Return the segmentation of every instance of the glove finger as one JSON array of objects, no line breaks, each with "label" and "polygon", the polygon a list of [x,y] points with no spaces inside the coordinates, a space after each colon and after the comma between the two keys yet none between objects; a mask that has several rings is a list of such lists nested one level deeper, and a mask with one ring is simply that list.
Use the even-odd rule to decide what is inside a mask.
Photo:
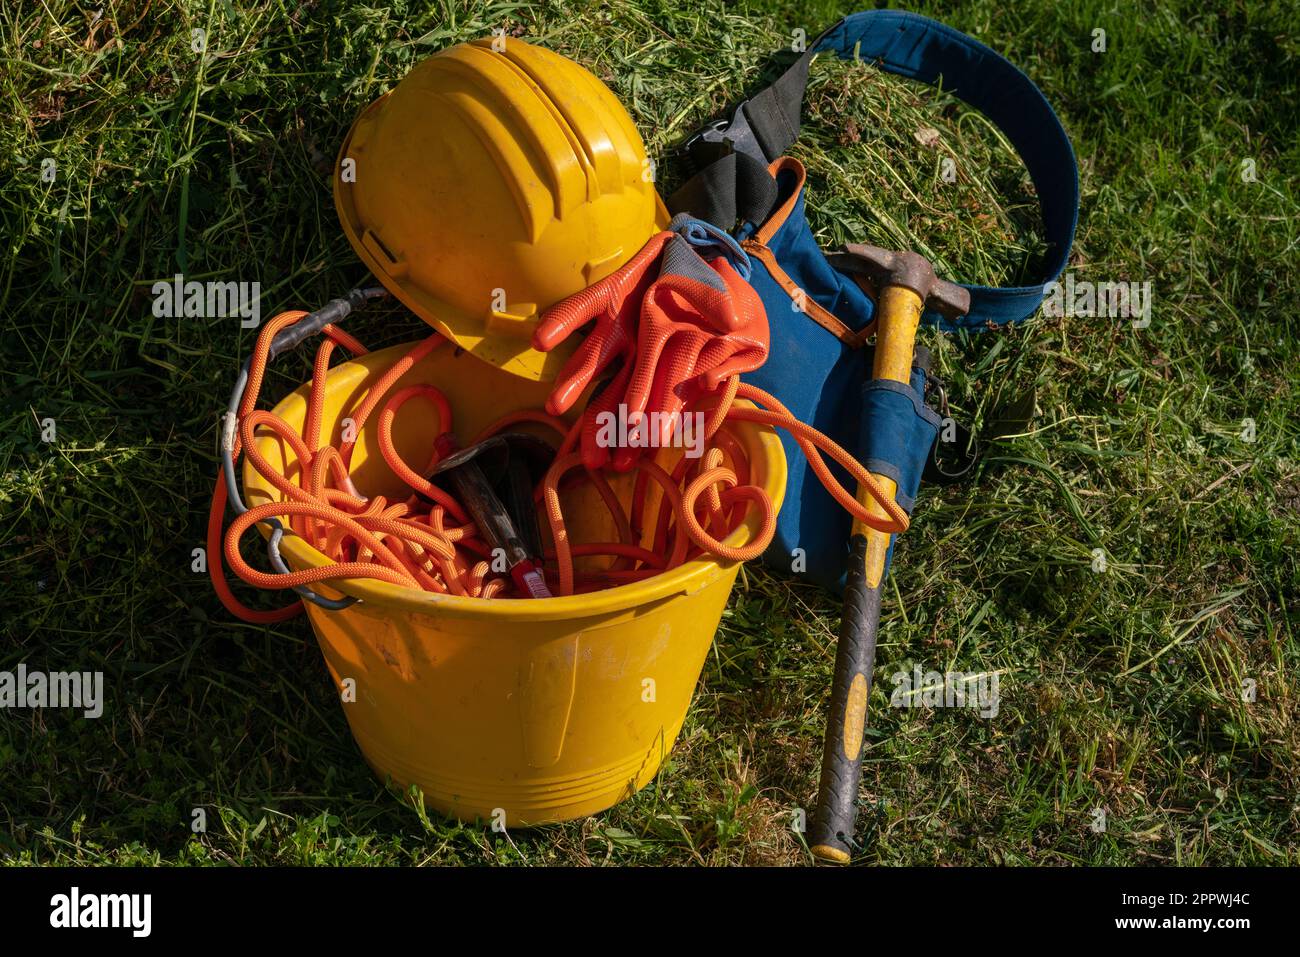
[{"label": "glove finger", "polygon": [[638,333],[636,356],[625,398],[629,413],[644,411],[657,366],[664,349],[672,334],[671,323],[664,314],[658,302],[659,292],[657,284],[648,290],[642,302]]},{"label": "glove finger", "polygon": [[624,473],[631,471],[644,459],[653,459],[657,453],[656,447],[620,446],[614,453],[610,460],[610,466],[615,472]]},{"label": "glove finger", "polygon": [[629,313],[629,305],[634,307],[636,302],[635,292],[652,279],[650,267],[653,262],[653,239],[628,263],[612,274],[552,306],[545,311],[533,336],[533,347],[541,351],[549,351],[564,341],[575,331],[594,319],[598,320],[596,334],[626,323],[635,313]]},{"label": "glove finger", "polygon": [[[595,470],[606,467],[612,453],[616,450],[618,437],[616,411],[622,399],[631,367],[625,363],[610,381],[604,384],[598,393],[591,398],[583,415],[583,425],[580,437],[580,449],[585,467]],[[613,426],[612,435],[610,428],[611,422]],[[616,416],[611,421],[608,416]]]},{"label": "glove finger", "polygon": [[665,353],[655,377],[653,386],[647,401],[652,415],[659,414],[658,429],[655,437],[659,444],[670,444],[675,431],[681,427],[681,415],[687,399],[690,383],[694,380],[700,344],[703,340],[699,337],[687,340],[678,335]]},{"label": "glove finger", "polygon": [[[649,398],[656,378],[669,361],[669,352],[673,355],[671,362],[676,374],[683,371],[679,354],[689,351],[692,364],[695,356],[711,336],[689,320],[694,314],[693,309],[671,287],[655,285],[644,299],[640,323],[636,367],[628,389],[627,403],[629,410],[644,411],[650,404]],[[684,374],[689,375],[692,371],[686,366]]]},{"label": "glove finger", "polygon": [[607,318],[610,312],[609,303],[609,289],[606,285],[614,276],[607,279],[559,302],[544,312],[532,338],[533,348],[546,353],[564,341],[575,331],[593,320]]},{"label": "glove finger", "polygon": [[734,375],[750,372],[761,367],[766,359],[766,350],[746,349],[736,353],[726,360],[706,370],[701,377],[702,386],[708,391],[713,391],[721,384]]},{"label": "glove finger", "polygon": [[587,338],[564,366],[546,402],[547,411],[553,415],[562,415],[568,411],[598,374],[609,365],[616,345],[607,338],[594,335]]},{"label": "glove finger", "polygon": [[626,314],[625,306],[630,298],[636,300],[635,291],[654,279],[652,268],[664,244],[675,234],[665,231],[651,237],[631,259],[613,273],[547,309],[533,336],[534,349],[549,351],[594,317],[602,317],[612,322],[633,317]]},{"label": "glove finger", "polygon": [[739,327],[741,322],[731,295],[722,282],[707,269],[713,282],[701,281],[694,276],[674,275],[661,277],[659,284],[662,288],[660,295],[673,320],[687,323],[716,333],[728,333]]},{"label": "glove finger", "polygon": [[737,329],[751,327],[757,324],[763,328],[763,337],[767,338],[767,316],[761,298],[750,282],[740,275],[726,257],[719,257],[710,263],[711,267],[721,276],[727,288],[737,319]]}]

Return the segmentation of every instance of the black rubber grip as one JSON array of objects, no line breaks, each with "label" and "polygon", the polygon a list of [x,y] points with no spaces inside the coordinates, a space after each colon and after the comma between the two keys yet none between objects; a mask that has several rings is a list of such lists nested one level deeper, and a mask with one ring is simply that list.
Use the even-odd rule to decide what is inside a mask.
[{"label": "black rubber grip", "polygon": [[864,739],[881,607],[881,589],[867,585],[865,563],[867,547],[866,536],[854,535],[850,542],[851,551],[822,763],[817,806],[808,836],[810,848],[819,859],[846,863],[852,854]]},{"label": "black rubber grip", "polygon": [[268,351],[269,357],[273,358],[321,331],[326,325],[339,323],[354,311],[363,308],[370,300],[383,297],[388,293],[381,287],[351,289],[345,297],[333,299],[292,325],[280,331],[272,340]]}]

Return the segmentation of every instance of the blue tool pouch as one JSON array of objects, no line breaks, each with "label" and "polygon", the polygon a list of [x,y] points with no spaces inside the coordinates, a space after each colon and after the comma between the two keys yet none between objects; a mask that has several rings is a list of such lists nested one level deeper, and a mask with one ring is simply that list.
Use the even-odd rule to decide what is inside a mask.
[{"label": "blue tool pouch", "polygon": [[918,369],[913,369],[912,383],[908,385],[888,380],[867,381],[861,389],[858,451],[862,462],[870,472],[893,479],[897,487],[895,499],[904,510],[911,514],[928,456],[938,435],[941,417],[923,402],[924,374]]},{"label": "blue tool pouch", "polygon": [[[822,51],[873,62],[883,70],[932,84],[941,80],[944,89],[984,113],[1006,136],[1026,164],[1040,202],[1049,255],[1038,283],[1001,289],[969,284],[971,310],[955,321],[927,311],[921,321],[944,330],[982,328],[1021,321],[1036,312],[1047,285],[1061,273],[1068,258],[1078,217],[1078,167],[1066,132],[1040,91],[1024,74],[988,47],[941,23],[911,13],[885,10],[851,14],[825,31],[779,79],[740,104],[728,118],[711,123],[689,138],[680,151],[697,172],[667,202],[672,213],[686,212],[735,233],[754,267],[750,280],[767,309],[772,344],[766,365],[743,378],[778,398],[797,417],[823,431],[875,472],[899,478],[899,500],[910,512],[940,421],[923,403],[924,375],[914,368],[911,390],[897,383],[868,383],[869,360],[861,350],[873,333],[874,302],[854,278],[833,268],[817,245],[805,217],[803,165],[783,154],[798,137],[803,95],[812,56]],[[840,592],[843,588],[850,518],[817,480],[795,440],[782,433],[789,471],[786,496],[766,558],[770,564]],[[849,476],[833,465],[837,477],[851,488]]]}]

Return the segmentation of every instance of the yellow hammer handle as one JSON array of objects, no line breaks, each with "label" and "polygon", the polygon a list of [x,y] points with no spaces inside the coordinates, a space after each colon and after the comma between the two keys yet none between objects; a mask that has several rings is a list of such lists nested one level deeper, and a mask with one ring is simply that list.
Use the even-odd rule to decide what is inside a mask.
[{"label": "yellow hammer handle", "polygon": [[[851,859],[862,754],[881,605],[881,582],[891,536],[855,521],[850,539],[850,556],[822,764],[817,807],[809,834],[810,852],[820,860],[847,864]],[[910,379],[914,341],[922,309],[922,298],[903,286],[885,286],[880,295],[873,377],[907,383]],[[856,498],[875,515],[888,515],[865,489],[859,486]],[[897,491],[893,480],[877,474],[876,479],[892,499]]]}]

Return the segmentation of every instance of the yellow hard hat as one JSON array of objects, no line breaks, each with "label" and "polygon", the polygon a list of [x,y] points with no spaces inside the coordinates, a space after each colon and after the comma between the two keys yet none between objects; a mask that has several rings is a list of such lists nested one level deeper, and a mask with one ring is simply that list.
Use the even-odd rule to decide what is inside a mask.
[{"label": "yellow hard hat", "polygon": [[334,199],[344,230],[357,253],[379,280],[404,304],[468,352],[534,382],[555,377],[572,349],[540,354],[530,345],[541,311],[615,271],[669,220],[656,190],[642,139],[627,112],[608,88],[587,70],[557,53],[508,38],[498,53],[489,39],[451,47],[421,62],[392,90],[362,111],[344,142],[334,180]]}]

